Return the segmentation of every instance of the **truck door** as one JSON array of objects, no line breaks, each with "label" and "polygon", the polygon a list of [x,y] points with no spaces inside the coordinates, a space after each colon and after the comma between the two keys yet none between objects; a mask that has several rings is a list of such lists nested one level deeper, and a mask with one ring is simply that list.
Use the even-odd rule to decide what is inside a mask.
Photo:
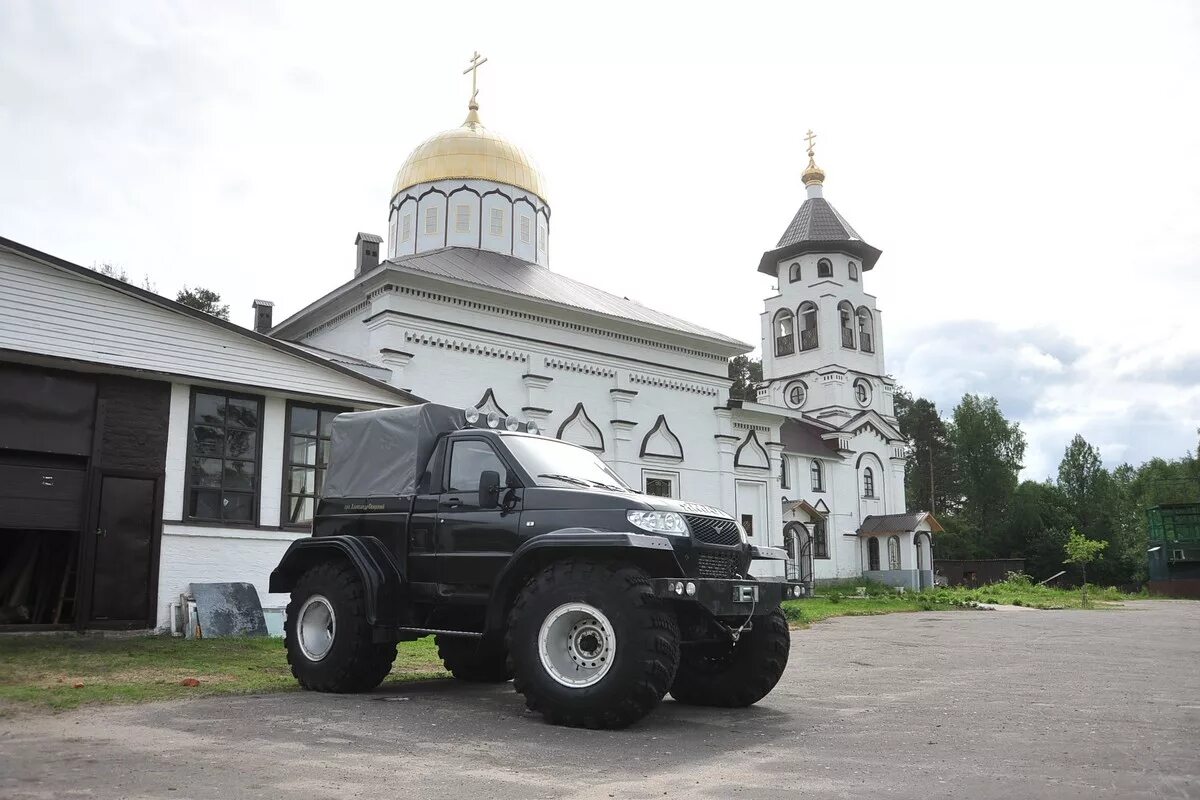
[{"label": "truck door", "polygon": [[[509,482],[509,466],[485,439],[457,438],[450,443],[445,488],[438,504],[437,551],[440,593],[467,596],[477,595],[485,601],[496,576],[509,560],[518,543],[522,489],[505,489]],[[481,508],[479,489],[481,474],[490,469],[500,475],[500,507]]]}]

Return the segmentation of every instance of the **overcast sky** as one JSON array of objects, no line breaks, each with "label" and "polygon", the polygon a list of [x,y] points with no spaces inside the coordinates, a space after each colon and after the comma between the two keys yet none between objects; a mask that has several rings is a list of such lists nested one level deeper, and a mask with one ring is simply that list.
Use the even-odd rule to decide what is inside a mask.
[{"label": "overcast sky", "polygon": [[1200,402],[1200,5],[1194,2],[888,2],[624,4],[90,2],[0,1],[0,234],[78,263],[112,262],[171,297],[182,284],[212,287],[231,304],[234,322],[250,325],[252,298],[273,299],[278,321],[352,277],[355,232],[385,233],[391,180],[410,150],[436,131],[461,124],[470,87],[461,70],[475,48],[490,59],[479,71],[483,122],[531,152],[546,176],[553,214],[552,269],[758,345],[761,304],[773,282],[755,270],[803,200],[804,131],[815,129],[828,198],[883,256],[865,283],[882,308],[887,366],[903,385],[949,412],[964,392],[992,393],[1029,436],[1026,477],[1051,475],[1069,438],[1078,431],[1100,447],[1107,464],[1181,455],[1196,446]]}]

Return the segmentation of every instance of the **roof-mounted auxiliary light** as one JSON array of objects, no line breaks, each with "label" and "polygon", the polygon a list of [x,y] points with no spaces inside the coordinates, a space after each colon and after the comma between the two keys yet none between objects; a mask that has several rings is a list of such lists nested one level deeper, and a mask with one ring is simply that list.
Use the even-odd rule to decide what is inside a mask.
[{"label": "roof-mounted auxiliary light", "polygon": [[498,428],[501,420],[500,416],[497,412],[493,411],[487,414],[486,422],[489,428]]},{"label": "roof-mounted auxiliary light", "polygon": [[526,429],[528,434],[535,435],[540,435],[541,432],[539,428],[536,423],[532,421],[528,421],[526,424]]},{"label": "roof-mounted auxiliary light", "polygon": [[519,421],[514,415],[509,415],[504,419],[505,427],[508,431],[517,431],[520,425]]},{"label": "roof-mounted auxiliary light", "polygon": [[468,424],[473,425],[479,422],[480,416],[480,411],[476,408],[472,407],[465,410],[465,419]]}]

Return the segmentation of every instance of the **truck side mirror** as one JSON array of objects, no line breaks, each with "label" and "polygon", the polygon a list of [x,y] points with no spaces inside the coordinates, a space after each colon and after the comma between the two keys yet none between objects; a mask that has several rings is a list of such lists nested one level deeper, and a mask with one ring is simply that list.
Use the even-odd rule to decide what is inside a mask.
[{"label": "truck side mirror", "polygon": [[478,504],[481,509],[490,509],[499,506],[500,482],[500,477],[498,472],[494,470],[485,470],[481,472],[479,483],[479,497]]}]

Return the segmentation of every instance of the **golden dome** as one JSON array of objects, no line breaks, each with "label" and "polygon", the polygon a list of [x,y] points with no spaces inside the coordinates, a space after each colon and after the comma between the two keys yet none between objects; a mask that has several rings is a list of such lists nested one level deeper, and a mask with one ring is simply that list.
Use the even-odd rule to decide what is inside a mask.
[{"label": "golden dome", "polygon": [[397,174],[393,187],[393,196],[414,185],[446,179],[481,179],[512,185],[533,193],[544,201],[546,197],[543,179],[531,160],[521,149],[488,130],[481,124],[477,111],[472,107],[463,126],[438,133],[412,151]]}]

